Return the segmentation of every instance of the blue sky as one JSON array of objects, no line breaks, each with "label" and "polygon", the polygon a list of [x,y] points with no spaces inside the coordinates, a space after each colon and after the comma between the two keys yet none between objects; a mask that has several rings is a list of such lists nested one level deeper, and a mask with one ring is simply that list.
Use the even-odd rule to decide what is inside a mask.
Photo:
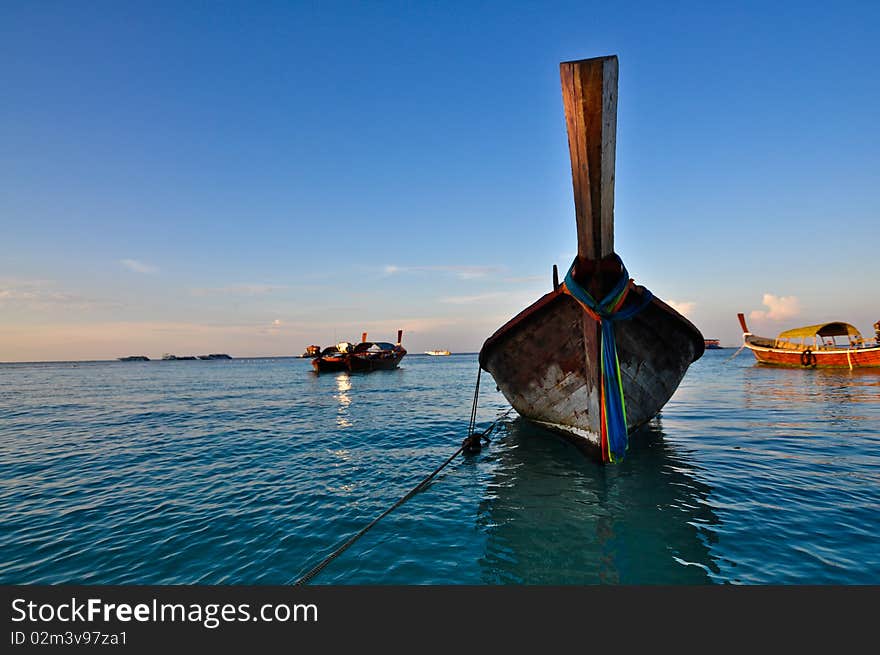
[{"label": "blue sky", "polygon": [[363,329],[382,340],[405,328],[404,344],[414,352],[438,347],[475,352],[491,332],[550,287],[551,264],[568,265],[576,249],[573,202],[558,62],[617,53],[620,63],[616,197],[616,247],[636,280],[681,308],[706,336],[739,345],[736,311],[754,312],[751,329],[772,334],[789,327],[831,319],[848,320],[867,333],[880,315],[876,257],[880,155],[880,50],[875,37],[880,11],[876,3],[525,3],[43,3],[6,1],[0,7],[0,361],[109,358],[130,354],[226,352],[238,356],[299,354],[307,344],[358,338]]}]

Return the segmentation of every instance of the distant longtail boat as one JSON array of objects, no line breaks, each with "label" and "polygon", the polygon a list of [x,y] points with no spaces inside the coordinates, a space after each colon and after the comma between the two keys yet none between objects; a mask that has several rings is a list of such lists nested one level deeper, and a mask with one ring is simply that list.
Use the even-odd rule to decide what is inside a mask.
[{"label": "distant longtail boat", "polygon": [[401,345],[403,330],[398,330],[397,337],[397,343],[367,341],[367,332],[363,333],[361,342],[356,345],[349,342],[341,342],[335,346],[328,347],[312,360],[312,365],[316,373],[340,371],[367,372],[378,370],[389,370],[397,368],[401,360],[407,353],[406,349]]},{"label": "distant longtail boat", "polygon": [[[855,368],[880,367],[880,320],[875,325],[875,337],[873,341],[864,339],[858,329],[850,324],[842,322],[832,322],[801,327],[781,332],[775,339],[753,335],[748,329],[744,314],[738,313],[738,319],[743,332],[744,346],[753,353],[758,363],[767,365],[803,368]],[[837,343],[838,338],[846,339],[844,343]]]},{"label": "distant longtail boat", "polygon": [[312,359],[312,365],[316,373],[342,371],[348,370],[348,355],[354,344],[347,342],[341,342],[333,346],[327,347]]},{"label": "distant longtail boat", "polygon": [[401,343],[403,330],[398,330],[396,344],[385,342],[373,342],[367,341],[367,333],[363,333],[361,342],[354,347],[348,357],[348,367],[351,372],[382,370],[389,370],[397,368],[400,362],[407,352]]}]

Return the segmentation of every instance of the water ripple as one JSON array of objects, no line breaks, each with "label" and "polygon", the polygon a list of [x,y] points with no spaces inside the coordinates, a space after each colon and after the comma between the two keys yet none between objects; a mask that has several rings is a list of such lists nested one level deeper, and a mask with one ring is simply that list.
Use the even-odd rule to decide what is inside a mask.
[{"label": "water ripple", "polygon": [[[470,409],[477,358],[471,355],[442,358],[408,356],[400,370],[366,375],[312,375],[308,360],[284,359],[178,362],[0,365],[0,511],[5,518],[0,538],[1,583],[184,584],[283,584],[291,582],[409,490],[458,447]],[[603,467],[583,458],[574,448],[521,419],[505,420],[482,455],[457,460],[423,492],[392,514],[320,574],[315,583],[358,584],[702,584],[709,583],[878,584],[880,572],[880,372],[773,370],[754,366],[746,355],[725,364],[729,352],[710,352],[694,365],[661,415],[633,439],[627,459],[619,466]],[[479,421],[485,425],[508,406],[488,379],[482,389]]]}]

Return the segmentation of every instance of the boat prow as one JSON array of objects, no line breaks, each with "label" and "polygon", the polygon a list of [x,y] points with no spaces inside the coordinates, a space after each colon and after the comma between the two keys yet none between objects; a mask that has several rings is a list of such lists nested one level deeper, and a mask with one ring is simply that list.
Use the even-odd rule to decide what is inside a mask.
[{"label": "boat prow", "polygon": [[[597,331],[584,324],[584,309],[560,287],[544,296],[512,319],[486,340],[480,352],[480,366],[491,374],[505,397],[520,415],[561,434],[590,455],[601,459],[601,390],[599,379],[600,362],[589,354],[597,350]],[[704,353],[704,339],[698,329],[676,311],[655,297],[632,319],[615,323],[617,353],[625,402],[627,431],[632,432],[656,416],[677,389],[689,366]],[[643,292],[637,287],[625,308],[641,302]]]}]

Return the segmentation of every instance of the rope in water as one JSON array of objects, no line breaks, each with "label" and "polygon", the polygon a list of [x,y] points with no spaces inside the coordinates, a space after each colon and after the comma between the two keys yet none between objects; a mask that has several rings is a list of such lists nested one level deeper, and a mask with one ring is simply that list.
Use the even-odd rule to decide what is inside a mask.
[{"label": "rope in water", "polygon": [[744,343],[735,353],[722,363],[726,363],[730,361],[740,354],[740,353],[746,346]]},{"label": "rope in water", "polygon": [[465,446],[461,445],[446,461],[399,500],[354,535],[344,542],[322,561],[295,582],[293,586],[300,586],[306,584],[311,580],[336,558],[340,555],[382,519],[415,495],[421,490],[461,452]]},{"label": "rope in water", "polygon": [[[341,544],[318,564],[311,569],[294,583],[294,586],[300,586],[308,583],[334,560],[365,534],[382,519],[426,487],[431,480],[435,477],[464,450],[469,438],[472,436],[476,418],[476,406],[479,388],[480,373],[478,373],[473,405],[469,426],[468,437],[449,458],[390,507],[351,537]],[[493,421],[490,425],[479,437],[488,440],[489,435],[494,430],[498,423],[512,411],[512,407]]]},{"label": "rope in water", "polygon": [[600,301],[596,301],[588,291],[575,281],[573,275],[577,259],[572,263],[561,289],[576,300],[588,315],[600,324],[601,332],[600,359],[600,436],[603,462],[617,462],[623,459],[627,446],[627,424],[624,393],[615,339],[614,322],[632,318],[646,307],[654,297],[650,291],[641,286],[641,299],[624,310],[623,306],[629,292],[635,286],[620,258],[615,255],[622,270],[621,277],[609,293]]}]

